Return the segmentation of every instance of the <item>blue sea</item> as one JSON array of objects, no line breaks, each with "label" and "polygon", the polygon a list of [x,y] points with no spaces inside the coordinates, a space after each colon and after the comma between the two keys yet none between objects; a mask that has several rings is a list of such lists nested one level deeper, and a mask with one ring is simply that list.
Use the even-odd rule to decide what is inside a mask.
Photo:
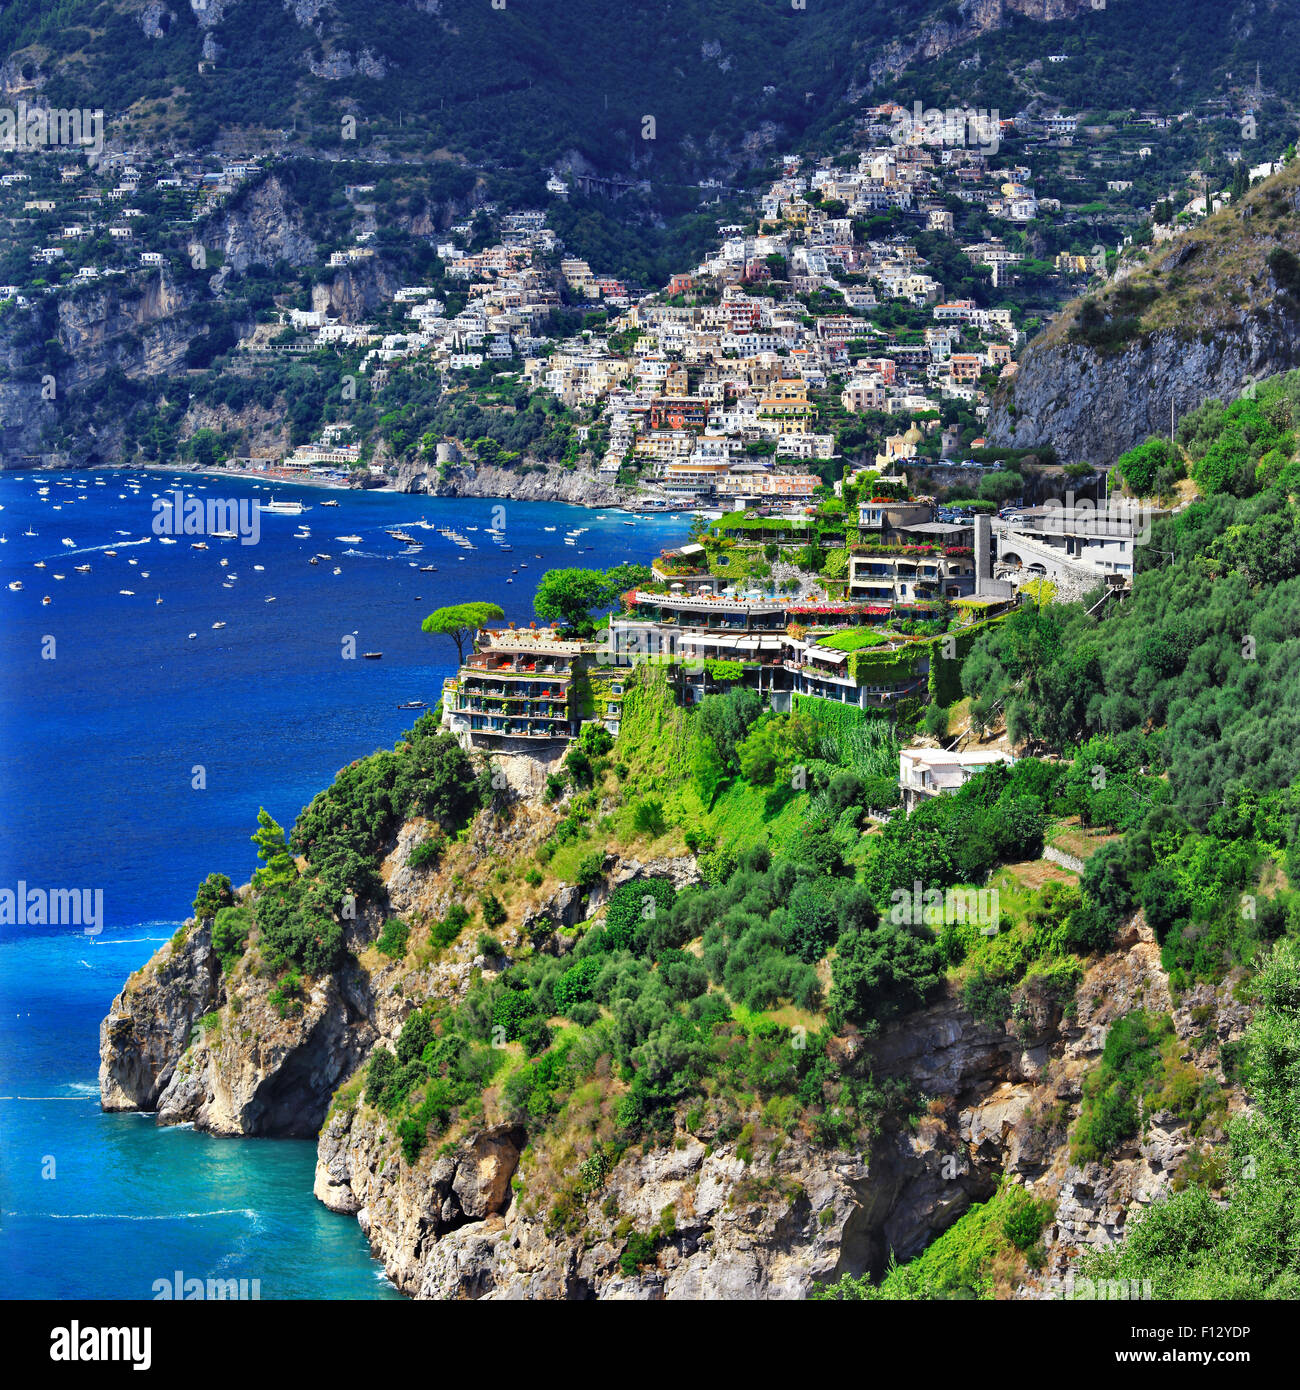
[{"label": "blue sea", "polygon": [[[262,1298],[395,1298],[354,1219],[330,1213],[312,1198],[313,1142],[214,1139],[186,1127],[159,1129],[150,1116],[101,1114],[97,1091],[98,1025],[123,983],[187,917],[197,884],[212,870],[243,882],[257,864],[250,838],[261,805],[288,828],[301,807],[351,759],[393,744],[421,713],[397,708],[411,698],[435,704],[455,661],[451,641],[423,635],[419,621],[437,606],[475,598],[497,602],[511,621],[529,622],[536,583],[547,568],[643,561],[686,536],[687,516],[640,518],[567,506],[340,491],[181,474],[110,472],[0,475],[0,887],[103,889],[103,925],[97,936],[72,927],[0,925],[0,1298],[152,1298],[158,1279],[258,1278]],[[179,489],[196,498],[301,500],[301,516],[261,512],[258,544],[208,538],[205,552],[182,534],[169,546],[153,533],[154,499]],[[384,530],[401,525],[424,546],[409,556]],[[432,527],[456,529],[475,547],[461,549]],[[487,533],[501,529],[509,552]]]}]

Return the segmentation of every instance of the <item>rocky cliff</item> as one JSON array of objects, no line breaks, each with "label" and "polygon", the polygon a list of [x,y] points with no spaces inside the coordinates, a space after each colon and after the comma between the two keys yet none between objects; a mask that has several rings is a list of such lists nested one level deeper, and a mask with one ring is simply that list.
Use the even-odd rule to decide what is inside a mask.
[{"label": "rocky cliff", "polygon": [[[1217,1049],[1244,1029],[1248,1011],[1224,988],[1199,987],[1175,1007],[1154,939],[1139,916],[1085,974],[1068,1014],[1048,995],[1023,986],[1012,1023],[990,1028],[947,994],[868,1041],[849,1029],[831,1044],[859,1074],[904,1079],[923,1107],[913,1123],[886,1122],[863,1152],[843,1152],[796,1128],[758,1143],[723,1128],[711,1109],[675,1115],[674,1133],[621,1150],[573,1213],[556,1216],[585,1142],[576,1132],[537,1140],[488,1100],[482,1116],[408,1162],[390,1121],[362,1099],[359,1072],[375,1048],[393,1049],[406,1017],[423,999],[461,999],[475,975],[506,972],[522,950],[565,954],[585,921],[601,916],[606,894],[561,884],[497,930],[503,954],[485,958],[468,940],[415,960],[388,960],[370,944],[387,914],[413,919],[445,913],[453,899],[487,888],[494,865],[522,860],[553,834],[558,816],[516,766],[509,780],[518,793],[481,814],[471,834],[435,872],[411,867],[410,852],[427,830],[420,820],[402,826],[383,859],[384,902],[367,904],[348,931],[353,961],[335,977],[305,981],[296,1004],[277,1003],[253,949],[232,972],[222,973],[205,924],[192,923],[126,984],[101,1029],[101,1093],[105,1108],[153,1110],[160,1124],[188,1121],[220,1135],[319,1135],[314,1193],[332,1210],[356,1217],[396,1286],[415,1298],[800,1298],[841,1273],[883,1272],[890,1255],[912,1258],[1006,1177],[1054,1203],[1056,1216],[1044,1235],[1046,1259],[1019,1287],[1022,1297],[1048,1297],[1079,1249],[1122,1237],[1129,1210],[1166,1192],[1193,1143],[1172,1114],[1152,1115],[1143,1139],[1104,1164],[1072,1164],[1066,1134],[1079,1111],[1083,1078],[1101,1054],[1111,1023],[1137,1008],[1171,1012],[1186,1062],[1222,1082]],[[694,858],[643,862],[608,858],[607,884],[663,876],[682,886],[699,877]],[[652,1255],[629,1266],[624,1255],[630,1232],[651,1233]]]},{"label": "rocky cliff", "polygon": [[918,25],[907,37],[889,45],[870,64],[868,71],[869,86],[894,78],[915,62],[939,58],[953,49],[1001,29],[1017,17],[1048,23],[1071,19],[1100,7],[1092,0],[964,0],[960,5],[946,7],[945,16],[927,24]]},{"label": "rocky cliff", "polygon": [[519,501],[552,501],[597,508],[625,505],[632,502],[635,495],[631,490],[619,487],[584,469],[571,470],[550,468],[526,472],[483,465],[457,464],[442,469],[417,463],[399,465],[393,485],[400,491],[434,496],[504,498]]},{"label": "rocky cliff", "polygon": [[1107,284],[1071,305],[1027,349],[1017,371],[995,401],[987,424],[991,443],[1028,449],[1053,444],[1062,463],[1086,461],[1103,467],[1148,436],[1169,433],[1172,409],[1178,417],[1210,398],[1232,400],[1251,382],[1300,365],[1300,167],[1294,160],[1289,168],[1255,186],[1240,203],[1135,260]]}]

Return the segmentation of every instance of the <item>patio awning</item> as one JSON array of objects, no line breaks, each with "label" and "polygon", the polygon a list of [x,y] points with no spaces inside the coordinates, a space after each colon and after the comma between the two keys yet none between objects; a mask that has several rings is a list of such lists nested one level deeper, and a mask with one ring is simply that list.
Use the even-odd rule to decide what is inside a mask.
[{"label": "patio awning", "polygon": [[839,665],[847,662],[848,657],[847,653],[819,646],[807,648],[805,659],[814,659],[828,662]]}]

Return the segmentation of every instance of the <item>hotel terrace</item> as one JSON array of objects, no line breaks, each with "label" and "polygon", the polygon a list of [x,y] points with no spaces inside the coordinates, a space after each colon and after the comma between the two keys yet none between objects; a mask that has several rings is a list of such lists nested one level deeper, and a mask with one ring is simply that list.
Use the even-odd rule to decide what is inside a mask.
[{"label": "hotel terrace", "polygon": [[476,636],[475,649],[455,676],[443,682],[443,723],[454,733],[467,736],[470,744],[500,744],[501,740],[565,741],[577,734],[580,721],[574,697],[575,677],[593,650],[593,644],[560,639],[554,629],[483,629]]}]

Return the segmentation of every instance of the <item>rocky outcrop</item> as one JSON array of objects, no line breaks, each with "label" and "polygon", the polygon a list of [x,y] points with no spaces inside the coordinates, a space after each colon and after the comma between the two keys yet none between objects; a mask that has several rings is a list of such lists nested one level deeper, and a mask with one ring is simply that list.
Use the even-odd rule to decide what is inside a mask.
[{"label": "rocky outcrop", "polygon": [[[1085,973],[1068,1010],[1041,980],[1016,989],[1011,1021],[993,1026],[972,1017],[952,991],[870,1038],[846,1028],[831,1043],[844,1074],[905,1082],[920,1106],[908,1124],[884,1123],[861,1154],[833,1149],[804,1129],[764,1131],[762,1117],[705,1105],[676,1114],[672,1133],[621,1151],[605,1145],[593,1170],[591,1136],[530,1135],[500,1094],[485,1099],[484,1118],[408,1160],[393,1124],[359,1095],[361,1070],[377,1047],[391,1048],[420,999],[462,1000],[477,972],[489,978],[509,970],[521,950],[565,955],[577,939],[572,927],[600,916],[606,894],[563,884],[519,905],[497,933],[503,952],[488,959],[466,938],[435,956],[388,960],[369,948],[385,916],[430,921],[487,880],[483,866],[521,860],[552,833],[560,811],[538,798],[505,797],[480,815],[471,842],[451,843],[437,868],[411,868],[410,852],[430,831],[422,820],[403,826],[380,867],[387,900],[367,906],[348,934],[356,962],[285,997],[258,968],[256,948],[229,974],[222,974],[205,927],[193,926],[128,982],[101,1028],[101,1091],[106,1109],[155,1109],[160,1123],[189,1122],[218,1135],[319,1135],[315,1193],[331,1210],[356,1216],[396,1287],[418,1298],[796,1299],[842,1274],[883,1273],[890,1259],[910,1260],[1007,1178],[1054,1204],[1039,1270],[1019,1291],[1025,1298],[1050,1296],[1081,1250],[1122,1237],[1132,1210],[1165,1194],[1193,1145],[1185,1123],[1169,1111],[1147,1116],[1141,1136],[1104,1163],[1075,1164],[1068,1143],[1088,1071],[1097,1064],[1113,1021],[1139,1008],[1171,1014],[1188,1063],[1218,1076],[1218,1047],[1240,1035],[1249,1015],[1228,987],[1199,986],[1174,1004],[1155,940],[1139,914]],[[681,887],[699,879],[694,857],[623,860],[610,855],[604,868],[607,886],[665,876]]]},{"label": "rocky outcrop", "polygon": [[552,468],[529,472],[485,466],[448,467],[443,474],[437,468],[416,464],[402,464],[398,468],[392,485],[399,491],[435,496],[504,498],[520,501],[552,501],[596,508],[625,505],[633,502],[634,494],[601,479],[589,471]]},{"label": "rocky outcrop", "polygon": [[258,182],[209,223],[204,234],[205,244],[217,246],[223,253],[225,266],[231,271],[241,273],[254,264],[272,265],[281,260],[294,267],[314,264],[317,258],[314,243],[304,228],[300,210],[279,178],[273,174]]},{"label": "rocky outcrop", "polygon": [[202,1029],[177,1063],[172,1079],[157,1099],[159,1124],[190,1122],[212,1134],[311,1137],[318,1133],[332,1091],[356,1069],[378,1036],[368,1016],[371,1005],[366,979],[354,969],[313,985],[305,1000],[291,1000],[286,1008],[273,1002],[266,982],[245,981],[232,992],[215,1025]]},{"label": "rocky outcrop", "polygon": [[1300,366],[1300,318],[1279,307],[1273,314],[1246,319],[1235,327],[1190,338],[1186,331],[1171,329],[1137,338],[1120,353],[1103,354],[1081,345],[1059,340],[1028,350],[1006,393],[996,401],[990,413],[988,435],[992,444],[1029,449],[1052,445],[1062,463],[1087,462],[1100,466],[1113,464],[1123,452],[1153,435],[1169,435],[1171,406],[1178,417],[1211,398],[1235,400],[1248,382]]},{"label": "rocky outcrop", "polygon": [[[599,1208],[593,1203],[580,1238],[550,1229],[546,1220],[527,1212],[520,1195],[528,1192],[528,1178],[517,1179],[525,1131],[504,1124],[477,1132],[448,1154],[426,1155],[414,1168],[404,1165],[384,1125],[366,1112],[332,1114],[320,1137],[315,1194],[333,1210],[355,1214],[396,1286],[413,1297],[512,1299],[801,1299],[819,1279],[833,1278],[860,1238],[853,1229],[867,1175],[860,1159],[793,1142],[776,1157],[755,1154],[747,1163],[730,1144],[711,1148],[689,1135],[676,1146],[629,1153],[604,1177]],[[629,1274],[620,1262],[629,1229],[656,1234],[654,1260]]]},{"label": "rocky outcrop", "polygon": [[312,309],[325,311],[328,316],[347,324],[360,324],[374,311],[392,299],[400,285],[400,281],[381,258],[371,257],[341,268],[332,281],[315,284],[312,290]]},{"label": "rocky outcrop", "polygon": [[189,927],[183,940],[165,947],[129,981],[101,1025],[100,1099],[105,1109],[155,1111],[160,1125],[191,1122],[213,1134],[315,1136],[333,1092],[369,1052],[378,1033],[373,1018],[386,1022],[363,972],[353,968],[307,987],[306,997],[276,1002],[269,982],[248,971],[224,977],[206,924]]},{"label": "rocky outcrop", "polygon": [[869,86],[896,77],[905,69],[919,61],[933,60],[984,35],[997,32],[1018,17],[1049,23],[1076,18],[1082,12],[1098,8],[1094,0],[964,0],[960,5],[947,7],[957,12],[955,16],[917,27],[906,37],[888,46],[868,67]]},{"label": "rocky outcrop", "polygon": [[994,401],[987,425],[991,443],[1029,449],[1052,444],[1061,461],[1107,465],[1148,436],[1168,434],[1172,420],[1210,398],[1234,400],[1251,382],[1300,365],[1300,299],[1291,269],[1300,250],[1300,168],[1292,164],[1254,186],[1242,199],[1156,249],[1130,253],[1112,279],[1071,304],[1029,345],[1016,371]]},{"label": "rocky outcrop", "polygon": [[177,1064],[190,1044],[196,1021],[215,1007],[219,996],[220,964],[211,946],[210,927],[189,924],[143,968],[132,976],[112,1004],[100,1028],[101,1060],[99,1078],[102,1108],[110,1111],[155,1109],[162,1094],[174,1079]]}]

